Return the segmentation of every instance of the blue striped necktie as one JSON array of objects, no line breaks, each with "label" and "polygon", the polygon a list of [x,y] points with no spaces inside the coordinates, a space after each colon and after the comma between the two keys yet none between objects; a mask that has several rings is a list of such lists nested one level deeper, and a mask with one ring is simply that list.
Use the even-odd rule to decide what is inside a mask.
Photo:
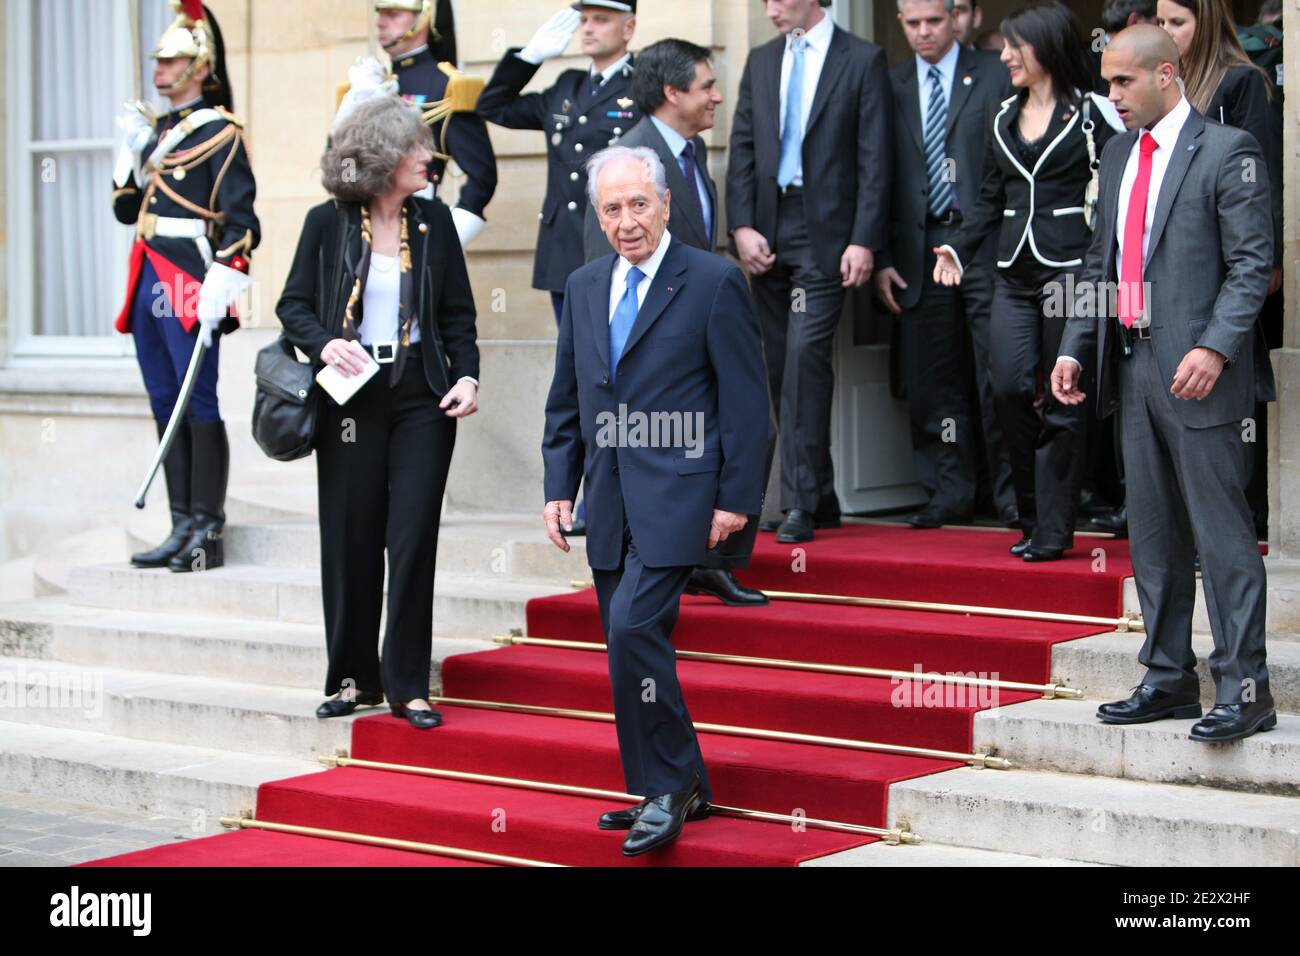
[{"label": "blue striped necktie", "polygon": [[953,204],[954,196],[952,184],[948,179],[945,161],[946,142],[947,109],[940,73],[937,67],[932,65],[928,73],[929,93],[924,134],[924,145],[927,169],[928,197],[928,207],[932,217],[942,218]]},{"label": "blue striped necktie", "polygon": [[638,267],[632,266],[627,274],[626,281],[626,291],[616,308],[609,325],[610,357],[610,375],[611,381],[615,380],[617,367],[639,309],[637,294],[637,287],[644,274]]}]

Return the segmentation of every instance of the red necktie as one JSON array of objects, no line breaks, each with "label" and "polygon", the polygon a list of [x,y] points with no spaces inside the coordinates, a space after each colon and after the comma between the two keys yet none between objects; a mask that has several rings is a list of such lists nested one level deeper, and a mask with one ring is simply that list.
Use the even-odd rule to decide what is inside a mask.
[{"label": "red necktie", "polygon": [[1126,328],[1131,328],[1143,311],[1142,281],[1144,258],[1144,239],[1147,202],[1152,170],[1152,154],[1158,145],[1151,133],[1142,133],[1137,175],[1131,190],[1124,229],[1124,247],[1121,270],[1120,318]]}]

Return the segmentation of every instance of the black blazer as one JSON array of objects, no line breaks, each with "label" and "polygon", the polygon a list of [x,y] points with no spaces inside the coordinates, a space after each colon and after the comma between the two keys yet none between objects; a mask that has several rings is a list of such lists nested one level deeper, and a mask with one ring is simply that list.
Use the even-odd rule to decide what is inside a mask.
[{"label": "black blazer", "polygon": [[[645,116],[631,131],[621,137],[619,145],[630,147],[644,146],[655,150],[664,166],[666,182],[671,194],[671,214],[669,230],[674,238],[694,247],[710,251],[715,249],[719,215],[716,186],[707,168],[707,149],[701,137],[697,136],[693,139],[696,161],[704,182],[711,211],[711,229],[706,232],[703,212],[672,151],[649,116]],[[584,253],[586,263],[614,251],[601,228],[595,208],[587,201],[584,228]]]},{"label": "black blazer", "polygon": [[[479,377],[479,355],[476,343],[476,313],[463,253],[448,207],[443,202],[411,196],[404,207],[409,229],[423,361],[428,384],[439,397],[463,376]],[[309,210],[276,312],[286,337],[319,367],[323,365],[320,352],[330,340],[341,336],[346,305],[362,255],[359,204],[328,201]],[[337,285],[331,283],[341,250],[342,264]],[[339,232],[339,210],[343,213],[344,233]]]},{"label": "black blazer", "polygon": [[1087,143],[1081,125],[1085,108],[1094,125],[1093,134],[1098,160],[1107,142],[1120,131],[1106,120],[1114,110],[1104,98],[1090,93],[1080,108],[1058,107],[1044,135],[1047,144],[1033,169],[1024,168],[1015,145],[1015,128],[1023,92],[1004,99],[991,124],[979,199],[950,243],[964,267],[972,260],[985,237],[1001,224],[997,248],[997,266],[1007,268],[1021,255],[1030,255],[1043,266],[1063,268],[1081,265],[1092,236],[1085,222],[1083,203],[1091,172]]},{"label": "black blazer", "polygon": [[[892,115],[888,69],[883,49],[836,26],[833,32],[810,110],[802,146],[804,207],[814,258],[822,271],[838,276],[843,251],[850,243],[881,250],[888,242],[888,199],[892,184]],[[777,176],[780,157],[780,73],[786,38],[782,35],[750,51],[741,80],[729,147],[726,206],[729,232],[741,227],[753,227],[775,247],[777,212],[780,197]]]},{"label": "black blazer", "polygon": [[[908,286],[895,292],[896,299],[903,308],[911,308],[919,301],[924,286],[926,256],[925,233],[928,216],[928,181],[915,56],[910,56],[891,70],[895,130],[894,149],[895,188],[892,193],[889,248],[880,255],[876,266],[896,268]],[[946,156],[953,161],[957,207],[966,212],[976,207],[992,118],[1010,89],[1009,73],[994,54],[963,48],[958,55],[948,110]]]}]

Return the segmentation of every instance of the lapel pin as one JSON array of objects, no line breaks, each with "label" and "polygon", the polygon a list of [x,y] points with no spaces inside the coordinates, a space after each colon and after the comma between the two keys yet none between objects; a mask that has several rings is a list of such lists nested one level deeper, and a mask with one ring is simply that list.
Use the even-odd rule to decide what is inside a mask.
[{"label": "lapel pin", "polygon": [[631,98],[624,97],[619,99],[616,101],[621,109],[626,110],[632,106],[633,102]]},{"label": "lapel pin", "polygon": [[428,229],[427,223],[420,223],[418,228],[419,232],[423,233],[427,233]]},{"label": "lapel pin", "polygon": [[971,85],[973,81],[971,75],[965,75],[962,80],[963,85],[967,86]]}]

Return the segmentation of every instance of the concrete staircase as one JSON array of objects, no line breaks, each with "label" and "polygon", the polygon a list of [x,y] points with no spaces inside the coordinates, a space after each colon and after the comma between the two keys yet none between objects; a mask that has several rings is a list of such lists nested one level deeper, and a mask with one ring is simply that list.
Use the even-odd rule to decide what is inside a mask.
[{"label": "concrete staircase", "polygon": [[[94,539],[116,551],[42,575],[41,597],[0,604],[0,771],[9,789],[199,820],[206,832],[218,831],[217,817],[253,807],[259,782],[319,770],[316,758],[348,746],[351,718],[319,722],[314,716],[325,668],[315,519],[270,491],[244,508],[227,528],[227,567],[195,575],[130,569],[125,556],[143,542],[132,534],[101,534]],[[819,866],[879,865],[1300,864],[1300,629],[1289,626],[1299,577],[1294,569],[1271,562],[1270,667],[1282,717],[1276,730],[1233,744],[1210,747],[1186,739],[1187,720],[1115,729],[1092,717],[1098,701],[1125,696],[1141,674],[1135,658],[1141,635],[1107,634],[1057,645],[1052,660],[1056,678],[1085,690],[1087,701],[1036,701],[989,710],[975,718],[975,747],[1010,757],[1016,770],[960,770],[898,783],[890,791],[889,825],[911,829],[927,840],[924,847],[871,846],[817,860]],[[549,545],[535,515],[444,518],[439,550],[432,682],[439,688],[440,662],[450,654],[491,649],[491,636],[524,625],[524,604],[534,596],[568,591],[568,581],[589,576],[581,538],[567,557]],[[1209,636],[1197,635],[1198,655],[1208,654]]]}]

